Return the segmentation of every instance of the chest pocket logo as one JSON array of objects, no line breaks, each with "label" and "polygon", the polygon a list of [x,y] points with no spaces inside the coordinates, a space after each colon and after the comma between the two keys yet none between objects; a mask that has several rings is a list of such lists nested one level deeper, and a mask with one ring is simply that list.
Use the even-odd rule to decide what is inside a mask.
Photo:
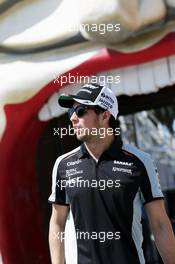
[{"label": "chest pocket logo", "polygon": [[127,173],[132,175],[132,170],[130,169],[121,168],[117,167],[113,167],[112,170],[112,171],[117,172],[115,171],[119,172],[122,172]]}]

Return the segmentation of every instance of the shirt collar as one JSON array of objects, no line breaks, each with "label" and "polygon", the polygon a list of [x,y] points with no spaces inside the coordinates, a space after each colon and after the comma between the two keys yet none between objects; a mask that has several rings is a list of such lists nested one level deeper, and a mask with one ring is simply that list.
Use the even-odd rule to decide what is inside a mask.
[{"label": "shirt collar", "polygon": [[116,135],[113,141],[109,147],[104,151],[101,157],[105,157],[106,155],[114,159],[116,158],[121,151],[123,143],[121,139],[118,137]]},{"label": "shirt collar", "polygon": [[[118,137],[116,135],[113,141],[109,147],[108,148],[108,149],[104,151],[100,158],[101,159],[102,157],[106,157],[106,154],[109,158],[110,157],[115,159],[118,155],[122,148],[123,143],[121,139]],[[90,157],[90,155],[86,148],[84,142],[82,145],[81,143],[80,149],[78,153],[78,158]]]},{"label": "shirt collar", "polygon": [[90,155],[86,148],[84,143],[80,145],[80,149],[78,153],[78,157],[79,159],[82,158],[90,156]]}]

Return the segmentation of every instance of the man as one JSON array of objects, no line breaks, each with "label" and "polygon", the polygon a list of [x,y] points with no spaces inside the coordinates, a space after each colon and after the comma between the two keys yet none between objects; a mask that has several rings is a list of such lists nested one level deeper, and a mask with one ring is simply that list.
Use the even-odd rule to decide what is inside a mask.
[{"label": "man", "polygon": [[[163,195],[159,183],[157,175],[157,171],[149,154],[143,152],[129,145],[124,145],[118,136],[118,130],[114,127],[114,122],[117,117],[118,111],[118,106],[116,97],[109,88],[95,84],[88,84],[83,86],[76,95],[64,95],[60,96],[59,101],[60,106],[69,108],[68,114],[76,133],[77,138],[83,142],[81,146],[59,157],[54,165],[53,174],[52,193],[49,198],[49,202],[53,203],[52,215],[50,221],[49,240],[52,264],[63,264],[65,260],[64,257],[64,242],[59,235],[58,239],[54,239],[54,234],[61,234],[64,232],[65,224],[69,210],[71,207],[77,238],[78,264],[114,264],[145,263],[142,250],[142,240],[141,217],[142,205],[145,206],[157,247],[165,264],[175,264],[175,241],[170,222],[166,214],[163,202]],[[101,131],[105,132],[102,136]]]}]

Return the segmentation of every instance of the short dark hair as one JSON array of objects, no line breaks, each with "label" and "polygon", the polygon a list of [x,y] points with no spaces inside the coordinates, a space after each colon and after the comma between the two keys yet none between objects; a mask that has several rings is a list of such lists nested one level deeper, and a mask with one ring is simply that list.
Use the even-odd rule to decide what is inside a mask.
[{"label": "short dark hair", "polygon": [[99,114],[104,112],[107,111],[103,108],[99,106],[94,106],[94,110],[97,115],[99,115]]},{"label": "short dark hair", "polygon": [[[111,127],[113,129],[117,128],[119,125],[119,121],[115,119],[113,115],[111,115],[109,119],[109,127]],[[99,106],[95,106],[94,109],[95,109],[95,113],[98,115],[101,113],[105,112],[106,110],[103,108]]]}]

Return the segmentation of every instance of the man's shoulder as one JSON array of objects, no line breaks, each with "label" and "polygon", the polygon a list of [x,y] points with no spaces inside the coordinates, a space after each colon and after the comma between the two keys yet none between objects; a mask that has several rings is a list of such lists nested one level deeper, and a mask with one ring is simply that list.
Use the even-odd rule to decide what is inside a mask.
[{"label": "man's shoulder", "polygon": [[128,153],[135,156],[137,158],[141,161],[144,165],[151,161],[152,161],[151,155],[148,153],[140,149],[133,145],[129,144],[123,144],[122,149]]},{"label": "man's shoulder", "polygon": [[75,156],[76,158],[76,154],[78,154],[80,150],[81,146],[80,146],[78,147],[77,147],[74,149],[68,152],[61,155],[57,158],[55,162],[55,166],[57,166],[63,161],[69,160],[70,159],[74,157]]}]

